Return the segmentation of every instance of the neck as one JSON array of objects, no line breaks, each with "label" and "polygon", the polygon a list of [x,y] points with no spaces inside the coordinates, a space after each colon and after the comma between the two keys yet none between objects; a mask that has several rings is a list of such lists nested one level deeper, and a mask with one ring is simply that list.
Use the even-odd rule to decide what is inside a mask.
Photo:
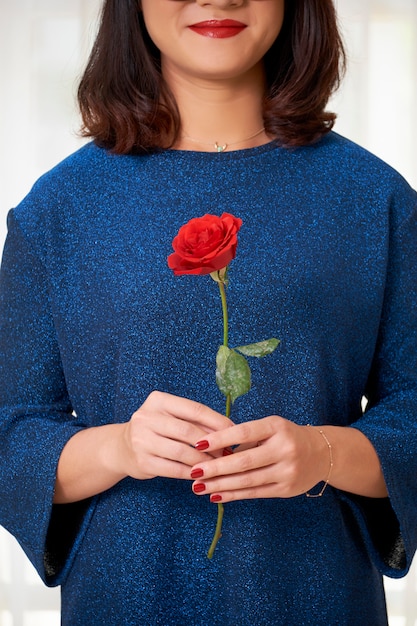
[{"label": "neck", "polygon": [[215,144],[222,148],[226,145],[228,150],[254,147],[266,143],[269,139],[263,130],[262,104],[264,89],[264,78],[262,72],[253,72],[246,80],[232,81],[215,81],[211,82],[185,79],[168,73],[163,74],[176,100],[180,114],[182,125],[181,135],[174,147],[176,149],[204,151],[216,151]]}]

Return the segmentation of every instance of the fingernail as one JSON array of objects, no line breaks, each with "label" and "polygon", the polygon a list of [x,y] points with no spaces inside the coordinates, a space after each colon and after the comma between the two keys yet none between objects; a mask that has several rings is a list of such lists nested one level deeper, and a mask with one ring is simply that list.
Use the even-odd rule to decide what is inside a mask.
[{"label": "fingernail", "polygon": [[223,450],[223,456],[228,456],[233,454],[233,452],[232,448],[228,447]]},{"label": "fingernail", "polygon": [[196,479],[200,478],[204,476],[204,473],[203,469],[199,468],[195,469],[191,472],[191,479]]},{"label": "fingernail", "polygon": [[203,441],[200,441],[195,444],[195,448],[200,451],[203,451],[208,449],[209,445],[208,441],[205,440],[201,440]]},{"label": "fingernail", "polygon": [[204,490],[205,492],[206,487],[204,483],[198,483],[194,485],[194,492],[197,493],[202,493]]},{"label": "fingernail", "polygon": [[217,503],[222,501],[222,496],[218,494],[213,494],[212,496],[211,494],[210,501],[213,503]]}]

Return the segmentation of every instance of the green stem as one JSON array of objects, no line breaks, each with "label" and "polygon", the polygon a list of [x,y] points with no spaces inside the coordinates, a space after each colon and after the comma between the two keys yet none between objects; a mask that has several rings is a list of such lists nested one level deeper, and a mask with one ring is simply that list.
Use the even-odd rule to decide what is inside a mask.
[{"label": "green stem", "polygon": [[223,345],[228,348],[228,313],[225,286],[223,282],[218,282],[219,286],[222,306],[223,318]]},{"label": "green stem", "polygon": [[[207,554],[207,556],[210,560],[213,557],[215,549],[222,533],[222,524],[224,511],[224,507],[222,503],[217,503],[218,511],[216,527],[212,542]],[[220,291],[222,305],[223,319],[223,345],[228,348],[228,313],[225,286],[223,282],[218,282]],[[230,418],[231,410],[231,396],[229,393],[226,397],[226,417]]]},{"label": "green stem", "polygon": [[[219,286],[222,306],[223,320],[223,345],[228,348],[228,331],[229,327],[228,320],[228,312],[226,294],[225,284],[222,282],[218,282]],[[226,397],[226,417],[230,418],[231,410],[231,396],[229,393]]]},{"label": "green stem", "polygon": [[226,417],[230,418],[231,410],[231,394],[228,394],[226,397],[226,412],[225,410]]},{"label": "green stem", "polygon": [[222,522],[223,519],[224,507],[222,503],[218,503],[218,513],[216,527],[214,536],[210,547],[208,551],[207,556],[210,560],[212,558],[216,547],[219,540],[221,536]]}]

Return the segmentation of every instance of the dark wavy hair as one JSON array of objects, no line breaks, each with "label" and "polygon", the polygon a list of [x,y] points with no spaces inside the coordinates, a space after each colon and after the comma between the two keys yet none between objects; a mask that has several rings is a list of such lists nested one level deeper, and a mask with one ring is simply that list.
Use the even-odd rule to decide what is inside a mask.
[{"label": "dark wavy hair", "polygon": [[[104,0],[98,33],[86,68],[78,89],[78,100],[83,121],[82,136],[93,137],[98,144],[118,154],[140,154],[171,147],[177,139],[181,128],[181,121],[175,99],[161,76],[160,54],[148,35],[144,23],[139,0]],[[333,0],[287,0],[283,25],[280,34],[264,58],[266,78],[266,90],[263,107],[265,129],[270,136],[274,136],[281,145],[290,147],[310,144],[318,140],[333,127],[337,115],[325,110],[330,96],[338,87],[345,68],[346,59],[342,40],[339,32]]]}]

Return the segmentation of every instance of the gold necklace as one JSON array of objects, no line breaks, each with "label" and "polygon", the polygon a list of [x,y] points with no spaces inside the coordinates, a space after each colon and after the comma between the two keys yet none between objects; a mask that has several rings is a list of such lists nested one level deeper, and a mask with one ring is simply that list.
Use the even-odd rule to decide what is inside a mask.
[{"label": "gold necklace", "polygon": [[192,142],[197,143],[201,145],[207,145],[214,146],[214,150],[219,153],[224,152],[228,147],[240,144],[250,140],[250,139],[254,138],[266,130],[263,126],[262,128],[255,133],[250,136],[246,138],[236,142],[220,144],[216,141],[214,144],[205,142],[192,138],[188,136],[183,136],[182,139],[186,139]]}]

